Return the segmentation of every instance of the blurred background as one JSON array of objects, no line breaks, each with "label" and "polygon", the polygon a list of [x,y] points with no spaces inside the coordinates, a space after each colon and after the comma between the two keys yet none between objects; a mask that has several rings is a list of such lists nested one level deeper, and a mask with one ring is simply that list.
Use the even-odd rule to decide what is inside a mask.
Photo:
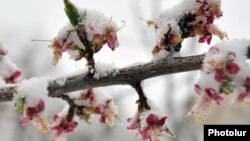
[{"label": "blurred background", "polygon": [[[83,60],[76,63],[68,58],[69,57],[65,54],[57,66],[52,66],[52,59],[53,55],[52,50],[48,48],[49,42],[31,42],[32,39],[49,40],[53,39],[59,31],[68,21],[63,9],[63,0],[0,0],[0,39],[8,50],[11,58],[21,69],[23,73],[22,79],[27,79],[32,77],[57,76],[62,76],[78,70],[84,67],[86,62]],[[143,82],[145,94],[157,104],[168,117],[168,125],[176,133],[177,138],[173,139],[168,137],[163,138],[167,141],[203,141],[203,124],[250,124],[250,116],[249,105],[243,104],[234,107],[230,105],[230,98],[227,98],[223,104],[210,113],[205,123],[199,123],[192,118],[186,115],[191,109],[197,98],[193,90],[193,85],[199,76],[199,71],[174,74],[153,78]],[[147,27],[146,23],[138,18],[151,19],[163,10],[171,7],[182,0],[125,0],[121,1],[115,0],[71,0],[81,8],[96,9],[102,11],[107,17],[112,17],[118,26],[122,24],[122,20],[126,21],[126,25],[118,34],[120,45],[113,53],[109,48],[105,47],[98,53],[94,56],[97,62],[103,62],[114,65],[120,68],[139,63],[147,62],[152,59],[151,50],[155,43],[155,38],[153,30]],[[137,106],[135,102],[138,97],[133,89],[128,86],[113,86],[102,88],[114,97],[116,103],[119,107],[121,120],[116,122],[115,126],[111,128],[107,126],[100,126],[97,118],[93,118],[91,126],[82,121],[75,132],[69,135],[69,141],[132,141],[137,141],[134,132],[127,131],[127,126],[126,119],[134,115],[136,111]],[[250,0],[222,0],[222,9],[224,12],[224,16],[215,22],[222,30],[228,33],[229,39],[240,38],[250,38],[249,26],[250,22],[249,8]],[[10,101],[5,103],[0,103],[0,141],[47,141],[51,140],[51,133],[44,135],[40,135],[39,131],[33,126],[20,126],[19,121],[20,117],[14,109]],[[197,44],[198,39],[196,38],[185,40],[181,53],[182,56],[204,53],[208,50],[208,45],[204,44]],[[218,38],[214,36],[212,44],[219,42]]]}]

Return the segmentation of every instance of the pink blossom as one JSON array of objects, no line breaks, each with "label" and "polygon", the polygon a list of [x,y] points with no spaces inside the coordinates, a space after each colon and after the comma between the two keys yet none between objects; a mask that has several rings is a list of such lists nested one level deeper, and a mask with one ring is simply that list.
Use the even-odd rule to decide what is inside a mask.
[{"label": "pink blossom", "polygon": [[[159,139],[162,135],[163,137],[163,133],[164,133],[166,128],[165,126],[167,117],[165,116],[162,117],[153,113],[150,113],[149,115],[145,117],[142,115],[134,119],[130,118],[127,120],[130,124],[127,129],[130,130],[136,130],[140,139],[143,141],[151,140],[154,141],[160,140]],[[171,135],[173,136],[174,134],[172,133]]]},{"label": "pink blossom", "polygon": [[226,63],[226,70],[231,74],[237,74],[240,70],[239,66],[234,62],[233,61],[229,61],[227,62]]},{"label": "pink blossom", "polygon": [[215,76],[215,80],[220,83],[224,81],[225,80],[227,80],[227,76],[224,71],[225,70],[219,69],[217,70],[216,71]]},{"label": "pink blossom", "polygon": [[245,98],[250,94],[246,93],[243,92],[242,94],[241,92],[237,98],[237,101],[242,102],[243,102]]},{"label": "pink blossom", "polygon": [[199,95],[201,94],[201,87],[197,84],[194,85],[195,92]]},{"label": "pink blossom", "polygon": [[20,124],[22,125],[26,125],[29,124],[30,121],[33,120],[34,117],[37,116],[38,116],[38,114],[44,110],[44,106],[45,104],[43,100],[40,100],[36,107],[27,107],[26,110],[26,117],[24,117],[24,118],[20,120]]},{"label": "pink blossom", "polygon": [[220,51],[218,47],[212,47],[209,49],[209,53],[214,54],[219,52]]},{"label": "pink blossom", "polygon": [[153,126],[162,127],[164,125],[167,118],[166,116],[164,117],[159,118],[158,116],[152,113],[147,117],[146,121],[148,125],[149,126]]},{"label": "pink blossom", "polygon": [[63,134],[61,133],[66,133],[73,132],[76,127],[77,127],[78,123],[75,121],[68,121],[67,116],[65,117],[60,118],[59,115],[55,114],[53,117],[53,122],[58,122],[58,120],[62,120],[59,123],[59,124],[53,126],[52,128],[54,136],[54,138],[57,138],[61,136]]},{"label": "pink blossom", "polygon": [[21,76],[21,72],[20,71],[16,71],[10,76],[5,78],[5,82],[8,83],[16,83],[17,79]]},{"label": "pink blossom", "polygon": [[27,107],[26,110],[26,116],[22,119],[21,119],[19,123],[21,124],[19,125],[26,125],[30,123],[32,123],[38,125],[38,127],[41,133],[46,133],[49,129],[49,125],[47,121],[43,119],[40,113],[44,110],[44,108],[45,104],[43,100],[40,100],[38,104],[34,107]]},{"label": "pink blossom", "polygon": [[115,36],[110,36],[108,40],[107,41],[108,46],[113,50],[118,46],[117,39]]},{"label": "pink blossom", "polygon": [[223,98],[223,97],[220,96],[217,91],[212,88],[206,88],[205,91],[208,96],[214,100],[215,100],[215,101],[219,106],[220,104],[224,99]]},{"label": "pink blossom", "polygon": [[133,130],[138,129],[140,125],[139,124],[141,121],[142,120],[138,118],[134,121],[133,122],[133,118],[129,118],[128,117],[127,122],[131,123],[132,121],[132,124],[126,128],[129,130]]}]

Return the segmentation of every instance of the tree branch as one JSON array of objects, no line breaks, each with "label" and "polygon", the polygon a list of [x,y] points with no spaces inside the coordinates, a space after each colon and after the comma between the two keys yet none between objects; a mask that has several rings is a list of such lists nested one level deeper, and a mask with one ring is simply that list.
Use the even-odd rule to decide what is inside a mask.
[{"label": "tree branch", "polygon": [[118,74],[111,73],[104,77],[100,78],[99,79],[90,77],[85,74],[82,74],[66,78],[65,84],[64,85],[60,85],[57,80],[52,80],[54,81],[49,82],[48,90],[49,92],[49,96],[53,97],[57,97],[61,95],[62,94],[79,90],[97,87],[109,86],[114,85],[129,85],[133,86],[135,82],[140,82],[146,79],[158,76],[163,75],[182,72],[189,71],[191,71],[199,69],[201,65],[205,55],[203,53],[202,55],[192,56],[187,57],[169,58],[164,58],[158,61],[154,62],[147,63],[142,65],[138,65],[126,68],[120,69]]},{"label": "tree branch", "polygon": [[[84,73],[77,75],[65,78],[60,78],[50,81],[48,85],[49,97],[59,97],[64,94],[70,92],[76,91],[89,88],[108,86],[115,85],[129,85],[134,86],[135,82],[140,82],[146,79],[158,76],[163,75],[182,72],[191,71],[199,69],[205,56],[204,54],[201,55],[192,56],[186,57],[178,57],[174,58],[174,57],[163,58],[157,61],[139,65],[134,66],[120,69],[118,74],[110,73],[106,76],[98,79],[87,75]],[[13,87],[1,88],[0,91],[0,102],[7,101],[12,101],[13,95],[15,89],[14,85]],[[58,82],[63,79],[66,82],[62,85]]]}]

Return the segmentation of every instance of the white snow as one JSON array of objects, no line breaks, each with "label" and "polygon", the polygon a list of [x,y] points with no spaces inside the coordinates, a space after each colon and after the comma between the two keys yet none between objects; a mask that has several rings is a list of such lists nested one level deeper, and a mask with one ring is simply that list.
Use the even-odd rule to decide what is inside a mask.
[{"label": "white snow", "polygon": [[165,10],[162,12],[155,18],[155,22],[158,28],[157,27],[156,32],[157,42],[160,42],[164,35],[168,30],[169,29],[167,25],[170,24],[172,29],[171,32],[171,33],[175,34],[179,34],[180,32],[179,25],[178,27],[178,22],[182,17],[184,14],[189,12],[195,8],[198,4],[196,1],[197,0],[183,0],[182,2],[169,9]]},{"label": "white snow", "polygon": [[66,77],[60,77],[62,78],[58,78],[57,77],[56,82],[59,86],[63,86],[65,83],[67,79]]},{"label": "white snow", "polygon": [[[230,79],[230,83],[235,86],[233,94],[238,95],[241,88],[244,85],[246,77],[250,75],[249,74],[250,68],[248,63],[247,62],[247,58],[246,53],[247,55],[247,50],[250,44],[250,40],[247,40],[243,39],[241,40],[235,40],[224,42],[219,43],[213,46],[219,50],[219,52],[212,53],[214,52],[208,52],[203,62],[204,62],[203,67],[204,72],[201,72],[201,76],[198,81],[199,86],[201,87],[202,91],[206,88],[212,88],[218,92],[221,84],[221,82],[217,82],[215,79],[216,69],[211,65],[211,61],[215,61],[215,65],[217,63],[219,68],[225,70],[225,65],[227,61],[232,59],[234,63],[238,65],[240,69],[238,73],[233,75],[231,74],[227,74],[227,75]],[[230,53],[234,53],[236,57],[229,56],[228,54]],[[206,93],[202,92],[202,95]]]},{"label": "white snow", "polygon": [[48,98],[48,92],[47,88],[48,84],[48,79],[42,78],[44,79],[35,78],[34,78],[27,80],[23,80],[19,87],[18,88],[17,93],[18,91],[18,97],[25,97],[26,99],[26,105],[29,107],[36,107],[40,100],[44,100],[45,104],[45,109],[46,107],[46,102]]},{"label": "white snow", "polygon": [[0,76],[5,77],[10,77],[15,71],[19,70],[17,66],[10,60],[8,56],[5,56],[1,58],[0,61]]},{"label": "white snow", "polygon": [[[102,13],[100,11],[87,9],[80,9],[79,7],[78,11],[82,19],[82,20],[79,24],[79,26],[84,26],[86,33],[88,42],[93,42],[95,35],[95,42],[103,41],[107,41],[109,37],[105,35],[110,34],[115,37],[116,37],[116,32],[118,29],[116,25],[112,19],[107,17]],[[56,41],[59,41],[60,47],[60,53],[62,53],[66,50],[70,57],[70,59],[75,59],[73,60],[79,59],[80,54],[78,48],[83,49],[84,51],[85,47],[80,40],[74,27],[69,23],[61,29],[58,34],[56,38],[55,37]],[[119,46],[119,44],[116,38],[114,45],[114,48]],[[71,46],[69,47],[76,46],[76,49],[68,48],[66,48],[70,46],[69,45]],[[84,18],[82,17],[87,16]]]},{"label": "white snow", "polygon": [[[12,62],[9,58],[7,54],[5,55],[1,55],[0,53],[0,79],[4,78],[5,77],[9,78],[7,77],[9,77],[15,72],[20,70],[17,66],[17,65]],[[4,46],[1,42],[0,40],[0,50],[1,50],[7,53],[7,52],[4,47]]]},{"label": "white snow", "polygon": [[[65,25],[59,32],[56,38],[56,39],[61,41],[62,40],[66,38],[68,35],[68,39],[65,41],[67,41],[66,44],[73,43],[79,47],[80,48],[85,49],[85,47],[81,42],[73,26],[69,23]],[[67,34],[70,33],[69,35]]]},{"label": "white snow", "polygon": [[118,74],[119,72],[119,71],[115,66],[114,64],[108,64],[100,62],[97,62],[95,65],[95,71],[94,78],[98,79],[106,76],[110,74],[114,75],[114,76]]},{"label": "white snow", "polygon": [[88,39],[91,40],[93,39],[94,34],[98,34],[103,35],[105,34],[107,28],[111,28],[115,29],[116,32],[117,28],[116,24],[112,21],[111,17],[109,18],[105,16],[102,12],[95,10],[90,9],[87,9],[83,10],[79,10],[82,16],[83,15],[84,15],[86,11],[86,20],[82,20],[84,21],[82,22],[85,26],[87,34]]}]

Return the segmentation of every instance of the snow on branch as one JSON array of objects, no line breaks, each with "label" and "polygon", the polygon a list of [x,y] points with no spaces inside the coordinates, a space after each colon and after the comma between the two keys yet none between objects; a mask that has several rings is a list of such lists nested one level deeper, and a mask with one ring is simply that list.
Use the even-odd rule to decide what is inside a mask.
[{"label": "snow on branch", "polygon": [[[140,65],[133,66],[116,70],[115,71],[120,73],[115,74],[114,71],[110,71],[107,75],[100,78],[90,77],[85,72],[77,75],[64,78],[59,78],[49,81],[48,88],[48,95],[51,97],[59,97],[66,93],[80,90],[90,88],[109,86],[116,85],[129,85],[133,86],[135,83],[140,82],[146,79],[158,76],[163,75],[182,72],[197,70],[199,69],[205,56],[203,55],[191,56],[187,57],[169,58],[163,58],[156,62],[152,62]],[[15,86],[9,86],[11,87],[0,88],[0,101],[11,101],[13,97],[13,93]],[[62,85],[62,79],[64,82]]]},{"label": "snow on branch", "polygon": [[[156,62],[152,62],[144,64],[129,67],[120,69],[115,71],[120,73],[115,74],[111,70],[107,75],[100,78],[90,77],[84,73],[64,78],[58,78],[50,81],[48,85],[48,95],[51,97],[59,97],[66,93],[80,90],[90,88],[109,86],[116,85],[131,85],[131,86],[135,85],[134,83],[143,81],[143,80],[158,76],[176,73],[183,72],[198,70],[202,63],[205,56],[204,54],[199,55],[184,57],[179,57],[171,58],[169,57],[160,59]],[[0,101],[11,101],[13,97],[14,85],[9,87],[1,88],[0,91]],[[247,58],[250,58],[250,47],[249,45],[247,54]],[[60,83],[63,79],[64,83]]]}]

